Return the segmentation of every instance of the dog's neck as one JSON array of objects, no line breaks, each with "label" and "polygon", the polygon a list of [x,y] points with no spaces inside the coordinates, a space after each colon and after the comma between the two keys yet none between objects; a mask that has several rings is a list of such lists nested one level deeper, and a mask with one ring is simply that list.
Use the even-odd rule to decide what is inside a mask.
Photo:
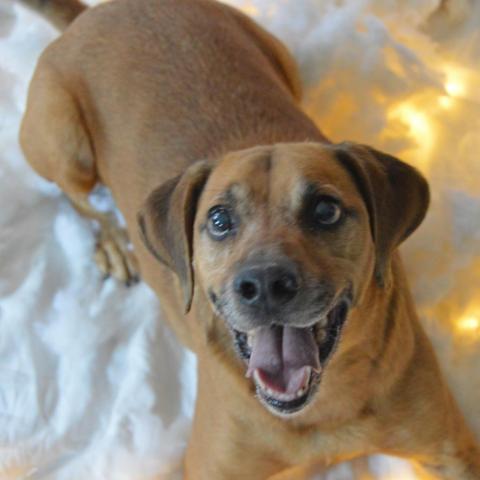
[{"label": "dog's neck", "polygon": [[[376,445],[389,445],[389,432],[384,430],[381,418],[388,415],[397,408],[402,392],[414,389],[420,380],[415,369],[416,353],[428,343],[413,308],[399,256],[395,253],[391,266],[394,280],[380,287],[373,276],[359,302],[350,312],[339,347],[326,368],[316,398],[299,415],[288,418],[276,417],[265,408],[256,397],[253,383],[245,377],[246,367],[234,352],[233,341],[223,320],[213,314],[206,298],[199,299],[201,307],[194,316],[204,323],[198,327],[197,348],[199,386],[194,431],[211,444],[210,451],[228,449],[233,454],[226,457],[237,459],[223,466],[231,475],[224,478],[238,478],[228,469],[237,464],[239,455],[267,458],[272,451],[276,452],[277,466],[308,463],[320,455],[327,464],[345,459],[353,452],[365,454],[377,453]],[[339,443],[333,444],[327,440],[332,431],[344,450],[338,450]],[[265,476],[260,478],[268,478],[270,465],[265,465]],[[258,441],[258,431],[262,431],[263,444]],[[362,437],[362,431],[369,432],[368,436]],[[253,440],[245,446],[245,438]],[[351,436],[352,428],[359,434]]]}]

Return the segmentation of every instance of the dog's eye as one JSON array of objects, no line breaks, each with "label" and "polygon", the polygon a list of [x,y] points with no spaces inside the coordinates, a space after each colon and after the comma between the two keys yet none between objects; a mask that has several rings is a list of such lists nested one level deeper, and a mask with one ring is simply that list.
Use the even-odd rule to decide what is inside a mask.
[{"label": "dog's eye", "polygon": [[338,222],[342,215],[342,210],[340,205],[335,200],[328,197],[320,198],[314,207],[313,214],[313,218],[314,222],[318,225],[332,225]]},{"label": "dog's eye", "polygon": [[214,206],[209,210],[208,215],[208,229],[210,234],[216,239],[222,239],[228,235],[228,233],[232,231],[233,227],[233,223],[231,215],[229,211],[226,207],[220,206]]}]

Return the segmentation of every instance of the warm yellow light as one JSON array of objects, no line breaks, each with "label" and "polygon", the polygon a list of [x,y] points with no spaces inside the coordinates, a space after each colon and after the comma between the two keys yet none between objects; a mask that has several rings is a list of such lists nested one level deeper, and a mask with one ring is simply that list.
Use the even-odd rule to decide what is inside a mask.
[{"label": "warm yellow light", "polygon": [[407,123],[412,127],[413,133],[417,136],[422,137],[430,134],[430,129],[426,115],[412,108],[405,108],[403,111],[403,116]]},{"label": "warm yellow light", "polygon": [[410,135],[414,138],[420,148],[428,150],[433,146],[434,132],[432,126],[427,115],[410,103],[405,102],[393,109],[390,113],[391,118],[399,120],[407,126],[408,126]]},{"label": "warm yellow light", "polygon": [[467,315],[469,316],[462,317],[459,321],[457,325],[459,330],[463,331],[464,332],[471,332],[480,331],[480,316],[472,315]]},{"label": "warm yellow light", "polygon": [[463,84],[457,81],[450,81],[445,84],[445,89],[450,96],[457,97],[463,95],[465,92],[465,88]]},{"label": "warm yellow light", "polygon": [[438,102],[441,107],[445,109],[448,109],[452,107],[454,103],[454,101],[452,97],[445,95],[440,97],[439,96]]},{"label": "warm yellow light", "polygon": [[446,78],[445,87],[445,91],[452,97],[460,97],[465,96],[467,88],[466,85],[466,75],[464,71],[457,67],[448,66],[445,70]]}]

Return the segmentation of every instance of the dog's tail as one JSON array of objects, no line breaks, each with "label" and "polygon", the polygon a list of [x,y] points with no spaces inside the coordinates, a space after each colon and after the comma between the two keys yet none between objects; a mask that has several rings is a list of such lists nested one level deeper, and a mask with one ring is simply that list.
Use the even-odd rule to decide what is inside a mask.
[{"label": "dog's tail", "polygon": [[62,31],[80,14],[88,7],[79,0],[20,0],[21,3],[30,8],[39,12],[56,27]]}]

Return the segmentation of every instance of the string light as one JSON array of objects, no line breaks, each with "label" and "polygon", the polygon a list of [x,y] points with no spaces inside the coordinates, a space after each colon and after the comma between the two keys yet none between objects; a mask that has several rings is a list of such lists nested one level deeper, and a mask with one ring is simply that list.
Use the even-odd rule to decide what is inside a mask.
[{"label": "string light", "polygon": [[[389,113],[389,120],[397,121],[405,125],[408,129],[408,135],[415,141],[417,153],[421,154],[416,156],[417,163],[421,159],[423,165],[416,165],[422,168],[427,169],[432,158],[431,154],[435,143],[437,127],[435,123],[435,115],[437,115],[438,109],[451,109],[455,107],[456,103],[456,99],[465,97],[468,89],[467,74],[459,67],[450,64],[443,68],[445,76],[444,91],[445,93],[439,96],[427,97],[412,99],[401,103],[393,107]],[[437,109],[434,108],[436,103]]]},{"label": "string light", "polygon": [[480,316],[474,315],[467,315],[458,320],[457,327],[461,332],[468,333],[480,332]]},{"label": "string light", "polygon": [[407,104],[402,106],[397,110],[397,114],[411,127],[412,133],[415,137],[422,140],[429,139],[432,135],[431,127],[430,127],[428,119],[426,115],[417,109]]},{"label": "string light", "polygon": [[443,96],[439,97],[438,102],[441,107],[445,109],[447,109],[451,108],[454,104],[454,100],[451,96],[447,95],[441,95]]},{"label": "string light", "polygon": [[[423,170],[427,170],[430,162],[432,158],[431,151],[434,145],[435,137],[434,127],[428,115],[417,107],[413,102],[403,102],[392,109],[389,113],[389,119],[405,125],[408,129],[408,134],[415,142],[417,152],[421,154],[416,156],[417,166]],[[417,164],[421,161],[422,165]]]},{"label": "string light", "polygon": [[456,66],[447,65],[444,70],[446,78],[445,86],[445,90],[450,97],[458,98],[466,95],[467,91],[466,78],[466,73]]},{"label": "string light", "polygon": [[445,89],[448,94],[453,97],[459,97],[465,94],[465,85],[459,81],[457,80],[449,80],[445,85]]}]

